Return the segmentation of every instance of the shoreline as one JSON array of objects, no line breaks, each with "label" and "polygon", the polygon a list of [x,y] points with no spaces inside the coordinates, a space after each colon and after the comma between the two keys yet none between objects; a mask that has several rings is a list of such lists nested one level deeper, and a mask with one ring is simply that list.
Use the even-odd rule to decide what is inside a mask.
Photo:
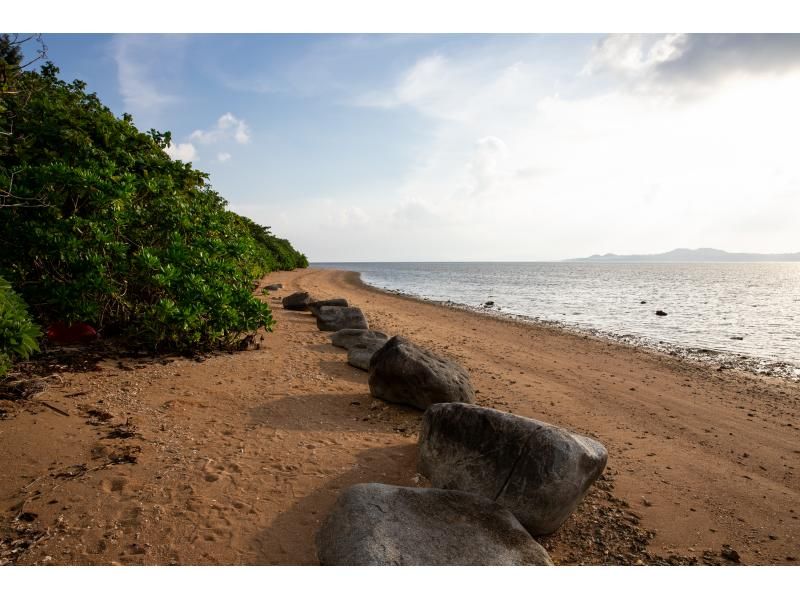
[{"label": "shoreline", "polygon": [[357,272],[310,268],[297,278],[298,288],[320,297],[344,296],[364,309],[371,326],[391,334],[400,334],[465,366],[478,393],[478,404],[549,422],[601,440],[610,451],[609,468],[613,473],[616,496],[633,510],[644,528],[655,533],[650,548],[662,556],[702,557],[727,544],[743,555],[743,563],[796,563],[800,524],[795,506],[800,503],[800,485],[793,463],[797,458],[800,388],[790,380],[729,369],[722,371],[703,363],[606,339],[524,321],[498,318],[491,314],[394,294],[363,282]]},{"label": "shoreline", "polygon": [[403,336],[466,367],[476,393],[476,404],[545,421],[600,440],[610,452],[607,470],[560,530],[539,540],[558,564],[731,564],[722,555],[724,544],[736,551],[744,564],[790,564],[800,557],[800,480],[797,469],[800,399],[796,383],[711,368],[601,339],[393,295],[367,285],[351,272],[308,269],[273,273],[261,283],[282,283],[284,288],[263,298],[274,308],[275,328],[248,351],[189,357],[106,356],[97,363],[59,370],[41,394],[24,401],[0,403],[0,561],[21,564],[317,564],[313,537],[344,487],[372,481],[416,488],[427,483],[416,474],[417,440],[422,412],[372,399],[365,372],[348,365],[346,352],[331,345],[329,334],[318,330],[312,314],[281,309],[280,297],[303,290],[321,298],[344,297],[364,311],[372,328]]},{"label": "shoreline", "polygon": [[443,307],[461,310],[505,321],[523,323],[578,336],[588,336],[662,355],[668,355],[690,362],[716,368],[720,371],[729,369],[762,377],[772,377],[800,383],[800,365],[784,361],[761,358],[733,352],[714,349],[691,347],[665,341],[658,341],[630,333],[618,333],[606,331],[591,327],[584,327],[557,320],[549,320],[527,315],[504,312],[498,309],[492,309],[446,300],[437,300],[395,289],[384,288],[364,281],[360,272],[353,270],[345,270],[358,277],[358,283],[367,288],[390,295],[401,297]]}]

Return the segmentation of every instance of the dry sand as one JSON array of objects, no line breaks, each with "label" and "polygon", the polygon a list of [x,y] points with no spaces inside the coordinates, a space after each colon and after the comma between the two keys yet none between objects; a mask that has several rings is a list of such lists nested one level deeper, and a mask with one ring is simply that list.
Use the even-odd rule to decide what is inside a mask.
[{"label": "dry sand", "polygon": [[425,485],[415,474],[416,436],[421,413],[370,399],[366,374],[347,365],[345,352],[330,345],[328,333],[318,332],[311,314],[283,311],[278,298],[299,289],[323,298],[343,296],[364,310],[373,328],[405,336],[466,366],[470,373],[480,404],[561,425],[603,441],[610,453],[608,470],[579,509],[556,535],[541,539],[557,563],[731,563],[720,554],[727,544],[748,564],[791,563],[800,556],[800,429],[800,384],[724,370],[541,326],[506,321],[384,293],[362,285],[353,273],[312,269],[269,276],[286,287],[269,298],[277,324],[256,350],[198,358],[105,358],[96,363],[84,354],[77,355],[72,367],[59,366],[44,392],[26,401],[0,401],[0,562],[26,564],[315,564],[314,535],[341,488],[360,482]]}]

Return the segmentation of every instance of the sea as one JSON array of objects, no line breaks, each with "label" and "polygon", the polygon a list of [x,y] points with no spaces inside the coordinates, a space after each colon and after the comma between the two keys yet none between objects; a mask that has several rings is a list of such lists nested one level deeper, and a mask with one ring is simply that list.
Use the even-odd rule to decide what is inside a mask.
[{"label": "sea", "polygon": [[[800,263],[603,263],[581,262],[396,262],[388,263],[316,263],[311,266],[360,272],[364,283],[392,292],[491,314],[501,318],[520,319],[594,335],[702,361],[717,363],[719,368],[736,368],[800,381]],[[668,315],[655,315],[658,310]]]}]

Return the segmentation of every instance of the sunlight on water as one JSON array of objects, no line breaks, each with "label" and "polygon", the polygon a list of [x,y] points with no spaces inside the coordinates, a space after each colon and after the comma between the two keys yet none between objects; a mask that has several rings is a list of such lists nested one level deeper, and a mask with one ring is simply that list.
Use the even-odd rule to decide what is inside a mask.
[{"label": "sunlight on water", "polygon": [[[629,335],[654,343],[663,342],[686,348],[717,351],[800,365],[800,263],[607,264],[578,263],[351,263],[347,264],[313,264],[317,267],[337,268],[361,272],[364,281],[375,286],[440,301],[449,301],[475,307],[494,300],[498,313],[519,315],[622,336]],[[664,318],[654,314],[657,309],[668,313]]]}]

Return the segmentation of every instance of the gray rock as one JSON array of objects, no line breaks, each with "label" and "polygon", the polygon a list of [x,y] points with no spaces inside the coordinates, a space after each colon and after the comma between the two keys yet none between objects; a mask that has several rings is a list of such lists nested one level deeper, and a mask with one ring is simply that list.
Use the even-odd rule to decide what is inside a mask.
[{"label": "gray rock", "polygon": [[272,284],[267,284],[264,288],[269,291],[274,291],[279,290],[283,288],[283,285],[280,283],[276,283]]},{"label": "gray rock", "polygon": [[351,346],[348,352],[348,364],[365,371],[369,371],[369,365],[372,357],[388,340],[376,338],[374,339],[364,339]]},{"label": "gray rock", "polygon": [[342,492],[317,536],[317,553],[321,564],[343,566],[366,565],[552,565],[549,555],[525,530],[508,510],[485,498],[461,492],[426,488],[408,488],[371,483],[352,486]]},{"label": "gray rock", "polygon": [[316,315],[318,329],[324,331],[337,331],[343,329],[368,329],[368,323],[365,316],[360,308],[354,307],[326,306],[322,306],[317,311]]},{"label": "gray rock", "polygon": [[594,440],[542,422],[478,406],[459,404],[440,404],[431,406],[424,415],[419,440],[418,471],[428,478],[434,487],[471,492],[494,500],[512,511],[530,533],[535,536],[552,533],[564,522],[602,472],[606,464],[608,453],[603,445]]},{"label": "gray rock", "polygon": [[354,329],[342,329],[331,335],[331,341],[334,346],[344,348],[349,350],[354,345],[373,340],[387,341],[389,337],[384,333],[376,330]]},{"label": "gray rock", "polygon": [[284,309],[298,311],[308,311],[308,304],[314,301],[308,292],[297,292],[283,298],[282,303]]},{"label": "gray rock", "polygon": [[418,346],[401,336],[395,336],[373,355],[369,369],[369,385],[372,396],[389,402],[406,404],[423,410],[435,403],[461,402],[466,403],[474,403],[475,395],[466,370],[456,363],[434,354]]},{"label": "gray rock", "polygon": [[308,307],[310,312],[316,317],[318,317],[319,309],[324,306],[333,306],[346,307],[349,305],[347,300],[343,298],[336,298],[334,299],[330,299],[314,301],[309,303]]}]

